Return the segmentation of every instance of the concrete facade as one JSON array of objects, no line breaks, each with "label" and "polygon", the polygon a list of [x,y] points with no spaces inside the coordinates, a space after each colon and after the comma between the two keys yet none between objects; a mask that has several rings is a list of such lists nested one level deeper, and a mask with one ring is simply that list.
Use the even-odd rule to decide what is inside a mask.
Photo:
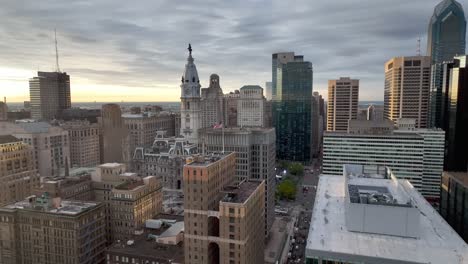
[{"label": "concrete facade", "polygon": [[192,162],[184,166],[185,246],[185,263],[259,263],[263,262],[264,247],[263,238],[264,217],[263,213],[264,189],[263,182],[245,182],[238,186],[234,186],[235,178],[235,153],[220,155],[194,156]]},{"label": "concrete facade", "polygon": [[34,157],[35,165],[41,177],[52,176],[57,176],[64,175],[69,167],[70,157],[70,144],[68,132],[59,127],[43,122],[21,122],[16,124],[5,122],[0,122],[0,134],[7,135],[12,135],[21,140],[32,147],[34,151]]},{"label": "concrete facade", "polygon": [[399,118],[416,118],[416,128],[426,128],[428,123],[427,119],[429,102],[429,93],[431,73],[431,58],[427,56],[414,56],[410,57],[396,57],[391,59],[385,63],[385,79],[384,102],[384,118],[389,119],[395,122]]},{"label": "concrete facade", "polygon": [[[440,181],[443,168],[443,164],[444,142],[445,132],[441,130],[417,129],[415,130],[396,130],[392,133],[378,133],[352,134],[348,133],[328,132],[324,133],[323,170],[323,174],[330,175],[335,175],[340,172],[343,164],[356,164],[389,166],[399,179],[406,179],[428,199],[438,200],[440,196]],[[389,129],[385,125],[383,129]]]},{"label": "concrete facade", "polygon": [[70,167],[90,167],[97,166],[100,162],[101,155],[100,154],[100,141],[101,129],[99,125],[95,123],[91,123],[88,121],[70,121],[62,124],[61,123],[61,127],[67,131],[69,136],[70,144]]},{"label": "concrete facade", "polygon": [[39,176],[35,165],[33,149],[25,143],[18,139],[10,135],[5,136],[0,136],[0,205],[3,205],[22,200],[26,197],[32,195],[33,189],[39,186]]},{"label": "concrete facade", "polygon": [[32,119],[41,120],[51,120],[58,117],[63,110],[71,108],[70,85],[70,76],[63,72],[39,72],[37,73],[38,77],[34,77],[29,80],[31,114]]},{"label": "concrete facade", "polygon": [[103,204],[92,202],[69,201],[57,199],[52,199],[44,195],[40,197],[32,196],[25,200],[0,208],[0,257],[0,263],[6,264],[27,263],[47,263],[56,264],[71,263],[75,264],[84,263],[103,263],[105,259],[104,253],[106,240],[105,235],[105,217]]},{"label": "concrete facade", "polygon": [[201,128],[207,128],[212,127],[216,124],[223,122],[223,93],[222,89],[220,85],[220,80],[219,75],[213,73],[210,77],[209,88],[201,88],[201,96],[202,118],[202,124]]},{"label": "concrete facade", "polygon": [[274,203],[276,186],[275,185],[275,165],[276,161],[275,138],[275,128],[226,128],[223,133],[222,129],[204,129],[200,131],[200,140],[201,142],[199,146],[200,152],[210,153],[223,151],[223,135],[224,137],[224,150],[229,151],[236,152],[236,181],[239,182],[246,180],[265,180],[265,230],[267,235],[272,225],[274,216]]},{"label": "concrete facade", "polygon": [[155,136],[156,138],[157,131],[165,131],[168,136],[176,136],[175,123],[175,118],[174,114],[166,112],[153,113],[149,112],[144,113],[136,114],[123,114],[122,116],[125,125],[129,133],[129,137],[130,153],[134,154],[133,153],[136,147],[148,147],[152,146]]},{"label": "concrete facade", "polygon": [[263,90],[260,86],[252,85],[247,86],[243,86],[240,90],[240,95],[237,108],[238,109],[237,124],[238,127],[265,127],[267,124],[266,104],[266,100],[263,94]]},{"label": "concrete facade", "polygon": [[327,131],[347,131],[348,120],[353,119],[357,119],[359,92],[359,80],[355,79],[351,79],[348,77],[341,77],[337,80],[329,80],[328,84],[327,127]]},{"label": "concrete facade", "polygon": [[130,158],[130,153],[129,132],[122,117],[120,106],[116,104],[106,104],[102,106],[101,115],[102,141],[101,154],[102,152],[101,163],[118,162],[129,162]]}]

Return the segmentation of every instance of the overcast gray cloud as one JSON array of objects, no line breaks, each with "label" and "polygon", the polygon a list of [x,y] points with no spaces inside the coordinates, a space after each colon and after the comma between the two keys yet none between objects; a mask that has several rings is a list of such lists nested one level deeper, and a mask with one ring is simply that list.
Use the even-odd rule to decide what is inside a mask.
[{"label": "overcast gray cloud", "polygon": [[[271,54],[280,51],[296,51],[314,64],[314,90],[326,91],[326,81],[341,76],[349,76],[361,79],[360,100],[383,100],[383,63],[392,57],[416,54],[417,39],[421,36],[421,50],[425,54],[427,24],[438,0],[392,0],[264,1],[260,0],[242,1],[186,1],[176,0],[162,1],[148,0],[136,1],[96,0],[67,1],[59,0],[4,0],[0,12],[0,63],[2,67],[31,70],[51,70],[54,66],[53,29],[57,27],[62,68],[75,79],[83,79],[99,85],[118,86],[139,87],[147,88],[148,95],[174,88],[173,98],[163,100],[178,101],[179,83],[187,55],[186,49],[187,43],[192,42],[195,60],[203,84],[207,85],[209,75],[214,72],[220,74],[223,90],[228,91],[240,88],[243,84],[261,84],[271,79]],[[72,89],[80,89],[79,85],[72,85]],[[467,6],[467,0],[462,0],[462,5]]]}]

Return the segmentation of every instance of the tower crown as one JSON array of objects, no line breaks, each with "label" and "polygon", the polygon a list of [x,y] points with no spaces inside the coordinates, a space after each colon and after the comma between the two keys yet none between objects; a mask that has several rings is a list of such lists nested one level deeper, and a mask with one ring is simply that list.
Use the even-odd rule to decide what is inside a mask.
[{"label": "tower crown", "polygon": [[187,62],[185,66],[185,70],[182,76],[181,81],[181,97],[185,98],[192,97],[200,97],[200,83],[197,70],[192,55],[192,49],[190,44],[189,43],[188,52],[189,50],[189,55],[187,59]]}]

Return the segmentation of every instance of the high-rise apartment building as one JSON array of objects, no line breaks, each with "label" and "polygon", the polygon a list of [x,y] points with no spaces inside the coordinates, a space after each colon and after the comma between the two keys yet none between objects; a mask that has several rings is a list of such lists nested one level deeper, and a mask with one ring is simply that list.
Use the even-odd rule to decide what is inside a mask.
[{"label": "high-rise apartment building", "polygon": [[100,154],[100,143],[101,127],[96,123],[91,123],[88,121],[75,120],[77,121],[69,121],[61,124],[61,127],[67,131],[69,136],[70,150],[70,167],[92,167],[97,166],[100,162],[101,155]]},{"label": "high-rise apartment building", "polygon": [[468,255],[468,247],[465,243],[408,181],[399,179],[392,172],[389,168],[375,166],[347,165],[340,174],[319,177],[317,189],[305,252],[306,263],[322,264],[335,263],[349,264],[356,263],[376,263],[383,264],[406,263],[445,263],[464,264]]},{"label": "high-rise apartment building", "polygon": [[257,85],[249,85],[239,88],[240,96],[238,101],[237,126],[240,127],[265,127],[267,124],[267,109],[266,100],[263,94],[263,88]]},{"label": "high-rise apartment building", "polygon": [[223,155],[194,156],[192,161],[184,167],[184,197],[185,231],[184,235],[185,257],[185,263],[262,263],[264,258],[264,181],[247,181],[235,186],[235,152]]},{"label": "high-rise apartment building", "polygon": [[116,104],[106,104],[102,106],[101,117],[101,130],[102,128],[101,151],[102,155],[101,159],[104,163],[117,162],[129,162],[130,152],[129,133],[122,117],[120,106]]},{"label": "high-rise apartment building", "polygon": [[265,94],[266,100],[270,101],[271,99],[272,101],[272,82],[266,82],[265,85]]},{"label": "high-rise apartment building", "polygon": [[390,167],[397,177],[401,179],[406,179],[427,198],[434,201],[438,201],[440,194],[440,181],[443,168],[444,142],[445,132],[439,129],[431,129],[395,130],[385,122],[379,122],[370,125],[367,123],[373,121],[357,120],[360,124],[361,128],[355,127],[350,133],[330,132],[325,132],[324,136],[323,157],[323,174],[330,175],[335,175],[341,171],[343,164],[357,164],[386,166]]},{"label": "high-rise apartment building", "polygon": [[218,153],[223,151],[224,144],[224,151],[236,152],[236,181],[239,182],[247,180],[265,180],[265,231],[267,236],[274,220],[275,180],[275,165],[276,161],[275,140],[275,133],[274,128],[233,128],[215,129],[200,129],[200,141],[199,146],[200,152],[211,153]]},{"label": "high-rise apartment building", "polygon": [[8,135],[0,136],[0,206],[3,205],[22,200],[26,197],[32,195],[33,189],[39,186],[39,177],[34,160],[34,149],[14,136]]},{"label": "high-rise apartment building", "polygon": [[431,75],[431,58],[428,56],[412,56],[410,57],[395,57],[385,63],[385,79],[384,102],[384,118],[389,119],[395,122],[399,118],[412,118],[416,119],[416,128],[426,128],[428,123],[427,117],[428,113],[430,77]]},{"label": "high-rise apartment building", "polygon": [[201,128],[212,127],[216,124],[223,122],[223,100],[224,96],[220,84],[220,77],[216,74],[212,74],[210,77],[210,83],[208,88],[201,88],[201,98],[202,124]]},{"label": "high-rise apartment building", "polygon": [[52,199],[45,194],[39,197],[31,196],[25,200],[8,205],[0,209],[0,258],[0,263],[10,264],[17,263],[49,263],[53,264],[72,263],[102,263],[106,260],[104,253],[106,240],[105,235],[105,216],[103,203],[63,200],[59,198]]},{"label": "high-rise apartment building", "polygon": [[312,96],[312,84],[313,74],[312,65],[309,61],[304,61],[303,56],[297,56],[291,51],[286,53],[276,53],[272,55],[272,84],[273,104],[272,108],[273,116],[273,123],[276,130],[277,146],[277,158],[283,160],[288,160],[304,162],[310,162],[312,150],[311,152]]},{"label": "high-rise apartment building", "polygon": [[455,57],[453,64],[444,64],[444,80],[449,80],[444,82],[448,87],[445,89],[447,98],[444,102],[444,121],[441,126],[446,132],[446,146],[445,169],[452,171],[468,171],[468,156],[466,152],[468,148],[468,61],[468,56]]},{"label": "high-rise apartment building", "polygon": [[182,76],[180,88],[181,88],[181,129],[180,134],[190,142],[195,144],[198,143],[198,129],[200,129],[202,125],[201,109],[200,82],[192,54],[192,49],[189,43],[189,56],[187,60],[187,64],[185,66],[185,70]]},{"label": "high-rise apartment building", "polygon": [[327,131],[346,131],[349,120],[357,118],[359,94],[359,80],[346,77],[341,77],[337,80],[329,80],[328,84],[327,127]]},{"label": "high-rise apartment building", "polygon": [[51,126],[50,124],[43,122],[21,122],[16,124],[5,122],[0,122],[0,134],[7,135],[12,135],[21,140],[33,148],[35,165],[41,177],[56,176],[65,175],[69,167],[70,161],[70,144],[68,132],[57,126]]},{"label": "high-rise apartment building", "polygon": [[143,113],[135,113],[137,114],[126,113],[122,115],[123,120],[129,134],[130,153],[133,154],[134,149],[137,147],[151,147],[158,131],[165,131],[168,136],[176,136],[175,125],[175,118],[174,114],[166,112],[160,112],[156,113],[150,112],[145,112]]},{"label": "high-rise apartment building", "polygon": [[71,107],[70,86],[70,76],[63,72],[39,72],[36,74],[39,76],[29,79],[31,115],[33,119],[42,120],[50,120],[58,117],[62,111]]},{"label": "high-rise apartment building", "polygon": [[446,62],[451,62],[455,56],[460,56],[465,54],[466,21],[463,9],[460,3],[454,0],[444,0],[435,7],[434,12],[429,22],[428,31],[427,56],[430,56],[432,61],[431,76],[430,92],[429,127],[435,127],[442,128],[445,121],[443,113],[444,111],[444,102],[447,98],[446,90],[444,92],[443,64]]}]

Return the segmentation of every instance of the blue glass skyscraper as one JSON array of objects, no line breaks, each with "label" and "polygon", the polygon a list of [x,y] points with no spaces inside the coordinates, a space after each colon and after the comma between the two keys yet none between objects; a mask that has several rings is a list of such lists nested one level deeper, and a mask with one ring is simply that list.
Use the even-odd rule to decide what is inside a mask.
[{"label": "blue glass skyscraper", "polygon": [[303,56],[297,56],[292,52],[286,53],[277,53],[272,55],[272,78],[273,117],[277,141],[277,159],[284,160],[296,161],[308,163],[311,158],[311,146],[312,132],[311,128],[312,122],[312,88],[313,72],[311,63],[303,60]]},{"label": "blue glass skyscraper", "polygon": [[447,91],[444,91],[443,78],[443,62],[453,61],[454,56],[465,54],[466,21],[463,9],[460,3],[454,0],[444,0],[435,7],[433,15],[431,18],[428,29],[427,55],[432,57],[431,82],[429,120],[429,127],[443,127],[443,123],[446,115],[444,102],[446,101]]}]

